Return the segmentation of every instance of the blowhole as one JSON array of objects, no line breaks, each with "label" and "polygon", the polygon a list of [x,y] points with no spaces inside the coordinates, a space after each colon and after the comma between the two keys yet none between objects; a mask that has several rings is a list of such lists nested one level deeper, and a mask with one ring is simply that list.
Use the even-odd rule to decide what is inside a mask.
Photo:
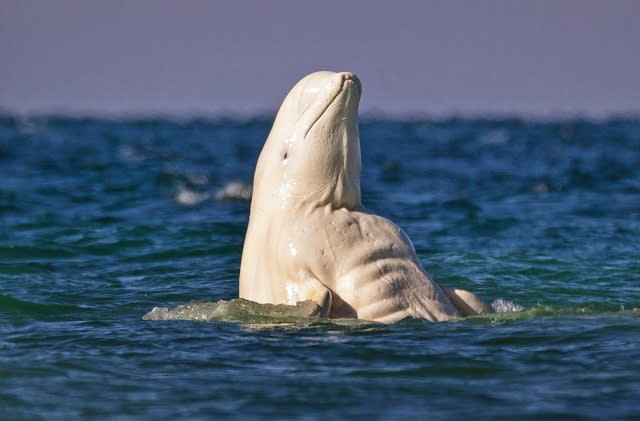
[{"label": "blowhole", "polygon": [[283,158],[283,160],[286,160],[288,157],[288,152],[285,152]]}]

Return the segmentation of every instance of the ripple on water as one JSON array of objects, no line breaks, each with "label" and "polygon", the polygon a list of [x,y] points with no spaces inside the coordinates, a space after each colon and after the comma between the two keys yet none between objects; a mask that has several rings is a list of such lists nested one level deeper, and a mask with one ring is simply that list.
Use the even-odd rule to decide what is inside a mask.
[{"label": "ripple on water", "polygon": [[[436,324],[410,318],[393,325],[313,317],[313,307],[266,307],[238,300],[238,272],[249,207],[248,183],[240,186],[241,200],[216,200],[216,195],[234,180],[251,181],[255,163],[272,121],[215,119],[97,119],[53,117],[20,118],[0,114],[0,407],[7,418],[232,418],[236,417],[293,418],[474,418],[639,418],[640,299],[637,239],[640,235],[640,123],[635,119],[535,122],[517,119],[361,121],[363,204],[407,230],[425,267],[439,283],[470,290],[508,310],[525,309]],[[140,320],[155,306],[166,306],[152,316],[169,320]],[[175,319],[208,320],[200,324]]]}]

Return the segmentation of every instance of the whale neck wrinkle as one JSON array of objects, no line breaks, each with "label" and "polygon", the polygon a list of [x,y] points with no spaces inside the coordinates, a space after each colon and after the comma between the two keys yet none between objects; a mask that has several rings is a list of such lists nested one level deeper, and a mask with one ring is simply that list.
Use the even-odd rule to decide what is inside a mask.
[{"label": "whale neck wrinkle", "polygon": [[304,215],[309,215],[319,210],[326,212],[331,212],[339,209],[356,210],[362,208],[359,186],[357,190],[354,194],[343,196],[336,194],[335,190],[338,186],[332,186],[332,188],[324,189],[307,195],[303,198],[299,198],[290,202],[290,209],[299,214]]},{"label": "whale neck wrinkle", "polygon": [[361,204],[360,181],[360,174],[353,175],[351,174],[345,174],[345,172],[341,172],[337,183],[333,186],[333,190],[329,195],[331,199],[330,202],[334,209],[343,208],[352,209]]},{"label": "whale neck wrinkle", "polygon": [[348,169],[343,167],[335,177],[335,181],[329,183],[321,189],[309,194],[301,204],[304,206],[310,206],[314,208],[327,207],[333,210],[343,208],[350,209],[354,209],[361,205],[360,176],[359,171],[355,174],[350,173]]}]

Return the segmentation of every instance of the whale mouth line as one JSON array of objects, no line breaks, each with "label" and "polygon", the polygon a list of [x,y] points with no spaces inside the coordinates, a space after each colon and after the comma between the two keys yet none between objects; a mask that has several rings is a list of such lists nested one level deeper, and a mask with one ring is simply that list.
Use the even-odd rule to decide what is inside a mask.
[{"label": "whale mouth line", "polygon": [[336,92],[321,110],[320,112],[314,120],[307,128],[304,132],[303,137],[304,138],[306,138],[308,134],[322,117],[327,110],[336,99],[338,96],[343,90],[342,88]]},{"label": "whale mouth line", "polygon": [[359,87],[361,86],[359,81],[355,75],[350,74],[342,76],[340,87],[335,93],[331,95],[329,100],[326,103],[321,109],[317,116],[313,121],[306,129],[303,134],[303,138],[306,138],[308,134],[313,128],[318,121],[320,120],[327,110],[335,101],[340,94],[345,91],[347,83],[355,84]]}]

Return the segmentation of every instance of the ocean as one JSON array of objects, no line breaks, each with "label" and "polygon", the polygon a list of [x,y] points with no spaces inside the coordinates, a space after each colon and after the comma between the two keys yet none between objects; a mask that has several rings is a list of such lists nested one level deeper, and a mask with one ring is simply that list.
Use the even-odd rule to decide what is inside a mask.
[{"label": "ocean", "polygon": [[[523,418],[640,419],[640,120],[634,118],[534,120],[518,119],[365,119],[360,123],[363,204],[372,211],[391,219],[408,233],[425,268],[439,284],[467,289],[504,308],[506,312],[443,323],[409,319],[390,325],[353,320],[311,318],[238,300],[238,277],[255,161],[271,126],[271,119],[18,117],[0,114],[0,406],[2,419],[172,419],[254,418],[303,419],[352,418],[393,419]],[[199,310],[191,320],[151,320],[145,316],[156,307],[172,309],[178,305]]]}]

